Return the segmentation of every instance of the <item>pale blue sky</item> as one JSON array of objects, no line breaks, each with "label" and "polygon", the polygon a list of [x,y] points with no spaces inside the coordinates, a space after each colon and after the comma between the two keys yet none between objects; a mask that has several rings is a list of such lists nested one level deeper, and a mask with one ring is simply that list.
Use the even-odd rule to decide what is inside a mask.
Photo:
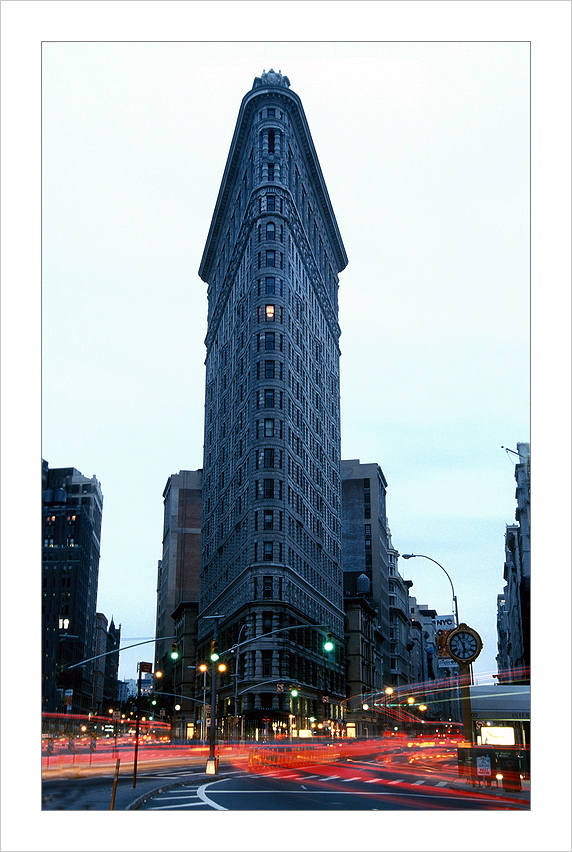
[{"label": "pale blue sky", "polygon": [[[442,563],[453,577],[462,618],[481,632],[485,645],[477,671],[496,671],[496,595],[503,590],[503,528],[515,518],[513,462],[500,448],[529,440],[529,47],[526,43],[274,44],[65,44],[43,45],[43,452],[51,467],[72,465],[100,479],[105,497],[98,608],[121,624],[124,639],[153,636],[157,561],[161,554],[163,488],[170,473],[201,467],[206,289],[197,272],[241,99],[264,68],[282,69],[302,100],[350,262],[340,279],[340,323],[342,330],[342,456],[380,464],[389,482],[387,511],[395,545],[401,552],[422,552]],[[401,573],[414,581],[413,595],[444,615],[451,610],[448,580],[426,560],[401,562]],[[151,659],[151,646],[121,655],[121,676],[134,677],[136,659]]]}]

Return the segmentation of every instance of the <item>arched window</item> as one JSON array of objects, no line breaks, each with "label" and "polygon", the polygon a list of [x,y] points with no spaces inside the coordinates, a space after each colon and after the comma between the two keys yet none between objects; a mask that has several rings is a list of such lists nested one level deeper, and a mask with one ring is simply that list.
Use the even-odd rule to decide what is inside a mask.
[{"label": "arched window", "polygon": [[275,238],[275,224],[272,222],[268,222],[266,226],[266,239],[269,240],[274,240]]}]

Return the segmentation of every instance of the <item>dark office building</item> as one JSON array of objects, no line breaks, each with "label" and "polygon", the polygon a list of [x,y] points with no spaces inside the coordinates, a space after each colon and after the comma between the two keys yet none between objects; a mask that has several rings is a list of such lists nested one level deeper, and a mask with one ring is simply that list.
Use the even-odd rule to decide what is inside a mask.
[{"label": "dark office building", "polygon": [[[220,650],[250,639],[235,655],[227,655],[229,670],[221,686],[219,711],[232,722],[235,711],[245,736],[284,734],[291,707],[296,730],[318,723],[330,730],[338,725],[344,690],[343,640],[344,632],[343,591],[341,566],[340,417],[338,275],[348,263],[302,104],[286,77],[271,70],[257,78],[242,102],[199,272],[208,289],[202,551],[199,634],[199,652],[205,655],[216,622]],[[325,630],[333,632],[337,647],[329,655],[322,649]],[[292,700],[287,687],[299,686],[299,697]]]},{"label": "dark office building", "polygon": [[[189,738],[195,735],[194,719],[200,715],[200,705],[187,696],[194,695],[196,675],[196,639],[201,551],[202,497],[202,469],[193,471],[183,470],[170,476],[163,492],[164,514],[162,558],[158,564],[155,664],[155,670],[162,671],[162,677],[156,681],[156,689],[168,694],[162,697],[161,708],[171,710],[175,702],[181,706],[181,711],[172,716],[175,736]],[[172,660],[171,653],[174,640],[178,645],[179,658]],[[174,695],[180,696],[178,703],[174,699]]]},{"label": "dark office building", "polygon": [[391,683],[390,606],[390,589],[389,585],[390,563],[386,498],[387,482],[379,465],[375,463],[360,463],[358,459],[341,461],[343,513],[343,569],[345,598],[364,593],[376,610],[378,627],[374,670],[372,676],[375,688],[379,690]]},{"label": "dark office building", "polygon": [[89,479],[74,468],[50,469],[48,463],[42,462],[42,654],[43,710],[47,712],[86,713],[93,709],[94,690],[93,663],[67,671],[67,667],[95,655],[96,631],[96,612],[103,496],[100,485],[95,476]]}]

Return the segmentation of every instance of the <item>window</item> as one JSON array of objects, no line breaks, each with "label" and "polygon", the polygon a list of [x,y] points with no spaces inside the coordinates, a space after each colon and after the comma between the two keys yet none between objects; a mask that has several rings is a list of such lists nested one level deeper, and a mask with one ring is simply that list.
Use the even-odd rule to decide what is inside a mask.
[{"label": "window", "polygon": [[274,423],[275,423],[274,419],[264,419],[264,437],[274,437],[275,429]]},{"label": "window", "polygon": [[275,203],[275,196],[273,195],[268,195],[266,198],[266,208],[268,212],[272,212],[276,210]]},{"label": "window", "polygon": [[274,479],[263,479],[263,494],[264,498],[270,499],[274,499]]},{"label": "window", "polygon": [[264,510],[264,529],[269,530],[273,529],[274,512],[271,510]]},{"label": "window", "polygon": [[275,295],[275,278],[272,276],[267,276],[265,279],[265,295]]},{"label": "window", "polygon": [[273,595],[273,576],[263,576],[263,599],[271,599]]},{"label": "window", "polygon": [[263,545],[264,561],[273,561],[273,542],[264,541]]},{"label": "window", "polygon": [[274,118],[275,116],[275,108],[268,108],[267,111],[267,117],[270,118]]},{"label": "window", "polygon": [[271,322],[275,321],[275,313],[276,315],[275,305],[265,305],[265,317],[266,321]]},{"label": "window", "polygon": [[271,408],[275,407],[275,391],[272,389],[264,389],[264,408]]},{"label": "window", "polygon": [[275,168],[273,163],[269,163],[268,166],[268,180],[270,181],[274,181],[275,177],[274,176],[274,172]]},{"label": "window", "polygon": [[275,143],[275,132],[272,128],[268,132],[268,152],[270,153],[274,153]]},{"label": "window", "polygon": [[275,361],[271,360],[265,360],[264,363],[264,374],[265,378],[269,378],[271,379],[275,378]]},{"label": "window", "polygon": [[276,254],[274,250],[266,250],[266,266],[270,267],[274,267],[276,264],[275,262],[276,258]]},{"label": "window", "polygon": [[263,335],[264,339],[264,350],[275,350],[275,332],[267,332]]},{"label": "window", "polygon": [[275,238],[275,226],[274,222],[269,222],[266,226],[266,239],[269,240],[274,240]]},{"label": "window", "polygon": [[273,448],[265,448],[263,455],[263,466],[266,468],[273,468],[275,459],[275,452]]}]

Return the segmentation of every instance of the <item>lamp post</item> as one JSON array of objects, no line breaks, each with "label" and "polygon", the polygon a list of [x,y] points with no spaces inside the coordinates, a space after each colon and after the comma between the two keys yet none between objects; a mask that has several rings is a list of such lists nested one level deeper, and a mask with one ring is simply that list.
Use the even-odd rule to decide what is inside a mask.
[{"label": "lamp post", "polygon": [[385,698],[384,702],[385,706],[385,720],[386,728],[390,729],[389,718],[389,708],[388,704],[391,694],[392,696],[394,692],[393,687],[389,686],[384,689]]},{"label": "lamp post", "polygon": [[[234,679],[234,736],[240,743],[240,732],[238,732],[238,700],[239,656],[238,651],[232,653],[236,653],[235,660],[235,670],[233,675]],[[236,645],[239,646],[242,632],[248,625],[244,622],[240,627],[238,633]]]},{"label": "lamp post", "polygon": [[454,608],[455,614],[456,626],[459,626],[458,604],[453,583],[449,574],[441,564],[432,558],[422,554],[402,554],[402,558],[406,559],[415,558],[423,558],[427,559],[440,567],[446,575],[450,583],[452,591]]}]

